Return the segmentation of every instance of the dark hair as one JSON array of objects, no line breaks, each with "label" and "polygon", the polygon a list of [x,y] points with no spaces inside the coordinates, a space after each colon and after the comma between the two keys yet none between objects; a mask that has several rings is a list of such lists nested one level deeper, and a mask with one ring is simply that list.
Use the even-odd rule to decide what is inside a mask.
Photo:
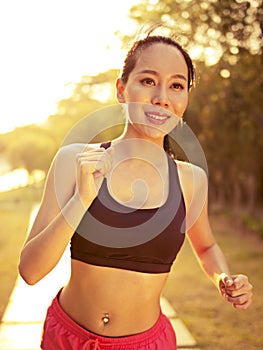
[{"label": "dark hair", "polygon": [[124,84],[126,84],[128,80],[129,76],[131,72],[134,68],[139,57],[142,52],[143,51],[150,46],[157,43],[161,43],[172,46],[179,50],[182,54],[186,62],[188,69],[188,90],[193,86],[195,73],[194,72],[194,67],[191,59],[189,55],[185,49],[176,41],[169,37],[157,35],[149,35],[145,37],[145,38],[135,42],[132,47],[128,52],[125,60],[122,72],[121,79]]}]

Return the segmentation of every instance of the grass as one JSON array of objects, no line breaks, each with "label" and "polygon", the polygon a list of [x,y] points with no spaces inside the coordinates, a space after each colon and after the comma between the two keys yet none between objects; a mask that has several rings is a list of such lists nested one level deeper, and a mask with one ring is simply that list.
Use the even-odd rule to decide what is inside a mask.
[{"label": "grass", "polygon": [[1,320],[11,292],[13,288],[17,275],[17,268],[20,250],[26,237],[27,230],[30,212],[33,205],[40,200],[42,191],[41,187],[30,187],[28,188],[22,188],[12,191],[0,193],[0,223],[1,221],[0,230],[0,320]]},{"label": "grass", "polygon": [[243,225],[249,230],[256,233],[262,237],[263,239],[263,220],[261,212],[260,213],[260,214],[256,216],[252,216],[248,214],[247,213],[242,215],[241,220]]},{"label": "grass", "polygon": [[[211,222],[215,235],[229,262],[233,273],[243,273],[248,275],[254,287],[254,300],[250,309],[244,312],[233,309],[230,304],[225,303],[214,286],[200,269],[188,243],[186,242],[175,263],[164,289],[164,294],[177,311],[178,315],[184,322],[197,341],[200,349],[205,350],[250,350],[263,350],[263,334],[262,330],[263,306],[262,292],[263,288],[263,282],[261,269],[263,265],[263,241],[259,236],[248,230],[244,230],[232,215],[218,214],[211,215]],[[35,202],[40,200],[42,188],[33,187],[0,194],[0,219],[2,224],[0,228],[0,320],[6,306],[17,275],[17,267],[19,252],[25,238],[30,211]]]},{"label": "grass", "polygon": [[1,320],[10,293],[11,293],[17,274],[17,269],[19,252],[25,239],[25,234],[27,229],[30,210],[30,206],[21,205],[17,205],[11,208],[10,204],[7,209],[1,208],[0,213],[0,220],[1,224],[0,229],[0,318]]},{"label": "grass", "polygon": [[19,203],[24,205],[26,204],[30,204],[41,201],[40,200],[42,195],[44,183],[40,181],[40,183],[26,187],[22,187],[17,189],[4,192],[0,192],[0,209],[9,205],[19,204]]},{"label": "grass", "polygon": [[194,337],[197,341],[201,350],[236,350],[246,350],[263,349],[263,334],[262,329],[263,307],[262,293],[263,285],[262,273],[261,269],[263,265],[263,241],[256,235],[246,230],[241,229],[240,224],[221,214],[211,215],[211,223],[218,242],[225,253],[233,274],[238,273],[242,273],[248,275],[254,287],[253,305],[246,311],[237,310],[223,300],[212,283],[201,270],[187,241],[185,245],[173,267],[172,273],[169,277],[164,290],[164,294],[177,311],[179,317],[183,320]]}]

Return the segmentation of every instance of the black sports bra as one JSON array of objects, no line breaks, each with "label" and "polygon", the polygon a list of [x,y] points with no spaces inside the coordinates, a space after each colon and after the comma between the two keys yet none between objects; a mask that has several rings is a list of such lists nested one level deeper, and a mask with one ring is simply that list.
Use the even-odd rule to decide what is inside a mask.
[{"label": "black sports bra", "polygon": [[121,204],[112,198],[108,191],[106,179],[104,179],[98,194],[84,215],[71,240],[71,258],[77,260],[93,265],[116,268],[148,273],[162,273],[169,272],[172,265],[185,239],[185,205],[179,181],[177,167],[176,163],[167,155],[169,170],[169,192],[167,200],[160,208],[146,209],[133,209]]}]

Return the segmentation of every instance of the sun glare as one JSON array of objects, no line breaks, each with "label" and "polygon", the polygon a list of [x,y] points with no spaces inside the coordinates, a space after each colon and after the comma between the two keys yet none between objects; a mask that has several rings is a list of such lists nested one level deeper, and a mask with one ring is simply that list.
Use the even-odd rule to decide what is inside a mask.
[{"label": "sun glare", "polygon": [[24,169],[17,169],[7,174],[0,176],[0,192],[7,191],[15,188],[22,187],[26,186],[28,183],[28,172]]},{"label": "sun glare", "polygon": [[222,54],[222,50],[220,46],[216,47],[204,47],[200,45],[195,45],[197,46],[194,46],[189,49],[189,53],[192,59],[195,60],[203,60],[207,66],[211,66],[217,64],[217,63],[220,58]]},{"label": "sun glare", "polygon": [[0,90],[1,96],[0,117],[1,121],[0,134],[9,131],[15,127],[21,125],[41,122],[56,112],[57,102],[68,95],[68,85],[77,81],[84,75],[94,75],[112,68],[117,68],[121,66],[124,55],[121,47],[122,43],[115,34],[116,30],[128,34],[133,32],[136,28],[134,23],[128,19],[129,8],[139,0],[101,0],[89,2],[85,0],[69,1],[53,1],[37,2],[33,0],[22,1],[18,0],[12,0],[7,2],[0,2],[0,33],[6,33],[1,38]]}]

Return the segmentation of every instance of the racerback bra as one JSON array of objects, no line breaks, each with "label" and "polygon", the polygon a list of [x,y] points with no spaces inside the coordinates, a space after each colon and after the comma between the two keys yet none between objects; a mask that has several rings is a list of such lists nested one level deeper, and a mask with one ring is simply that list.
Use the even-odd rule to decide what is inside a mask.
[{"label": "racerback bra", "polygon": [[[106,178],[104,179],[98,194],[84,215],[75,232],[71,240],[71,259],[78,260],[93,265],[123,269],[147,273],[164,273],[169,272],[174,261],[185,239],[185,204],[179,181],[177,166],[175,162],[167,155],[169,171],[169,193],[166,202],[158,208],[146,209],[134,209],[121,204],[112,198],[108,190]],[[101,145],[105,148],[109,147],[110,143],[106,145]]]}]

